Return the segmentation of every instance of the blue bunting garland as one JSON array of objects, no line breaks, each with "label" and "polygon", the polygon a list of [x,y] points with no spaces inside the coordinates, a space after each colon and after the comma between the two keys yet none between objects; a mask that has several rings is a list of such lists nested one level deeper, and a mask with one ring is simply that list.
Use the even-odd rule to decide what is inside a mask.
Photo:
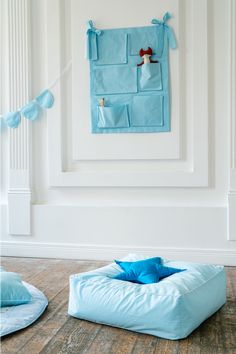
[{"label": "blue bunting garland", "polygon": [[20,123],[21,119],[21,116],[19,111],[15,111],[17,112],[8,112],[3,118],[7,126],[9,126],[11,128],[17,128]]},{"label": "blue bunting garland", "polygon": [[36,100],[40,106],[46,109],[51,108],[53,106],[54,102],[54,97],[50,91],[48,90],[44,90],[40,95],[36,97]]},{"label": "blue bunting garland", "polygon": [[27,119],[32,121],[38,118],[43,109],[48,109],[52,107],[54,103],[54,97],[52,93],[47,89],[46,89],[39,95],[34,99],[21,108],[16,111],[12,112],[9,112],[2,116],[0,120],[0,127],[4,124],[11,128],[17,128],[21,122],[21,118],[22,116]]},{"label": "blue bunting garland", "polygon": [[40,112],[40,107],[37,102],[33,101],[24,106],[21,110],[21,114],[27,119],[31,120],[35,120],[39,116]]},{"label": "blue bunting garland", "polygon": [[54,97],[52,93],[49,89],[54,87],[65,73],[68,71],[72,64],[72,60],[70,60],[58,76],[51,85],[47,86],[50,87],[42,92],[31,101],[22,107],[13,112],[9,112],[3,115],[0,114],[0,129],[1,133],[6,127],[17,128],[21,121],[22,116],[27,119],[32,121],[38,118],[41,113],[42,113],[43,109],[48,109],[52,107],[54,103]]}]

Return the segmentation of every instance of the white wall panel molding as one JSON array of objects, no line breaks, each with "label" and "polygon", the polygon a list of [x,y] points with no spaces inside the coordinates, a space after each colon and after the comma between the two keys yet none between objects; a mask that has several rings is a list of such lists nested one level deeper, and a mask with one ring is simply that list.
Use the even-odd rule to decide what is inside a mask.
[{"label": "white wall panel molding", "polygon": [[[172,160],[171,166],[175,160],[179,160],[180,156],[180,95],[182,82],[185,81],[185,72],[184,68],[180,63],[180,53],[182,50],[182,45],[185,35],[184,27],[185,21],[183,8],[185,4],[178,0],[173,0],[171,7],[168,3],[164,10],[160,3],[156,4],[149,1],[149,6],[141,12],[134,15],[136,16],[130,16],[136,1],[132,0],[128,3],[123,0],[114,5],[110,5],[106,0],[101,0],[100,4],[102,8],[106,8],[106,12],[90,11],[88,6],[83,5],[83,1],[72,1],[72,13],[71,17],[72,29],[72,59],[75,64],[72,69],[72,113],[73,135],[72,158],[80,167],[82,162],[88,160],[91,164],[93,160],[104,160],[110,167],[110,162],[115,160],[117,164],[121,161],[127,161],[134,166],[136,160],[140,166],[139,160],[154,161],[159,160],[158,165],[162,162]],[[171,132],[164,134],[113,134],[103,135],[90,133],[90,121],[89,74],[89,63],[84,57],[84,40],[85,22],[88,17],[92,17],[98,27],[103,28],[120,27],[149,25],[152,17],[162,16],[167,7],[174,14],[175,18],[170,21],[170,25],[174,27],[177,34],[178,40],[181,44],[181,50],[170,50],[170,66],[172,91],[171,100]],[[115,11],[117,14],[116,18],[110,15]],[[120,170],[127,169],[120,166]],[[122,10],[126,7],[126,13]],[[81,38],[80,42],[76,38]],[[83,85],[79,85],[82,80]],[[106,166],[106,170],[111,168]]]},{"label": "white wall panel molding", "polygon": [[231,0],[231,4],[230,11],[231,19],[229,28],[230,34],[230,58],[231,62],[230,79],[231,86],[230,105],[230,112],[231,116],[230,127],[230,152],[231,156],[230,161],[230,189],[228,197],[228,239],[236,241],[236,4],[235,0]]},{"label": "white wall panel molding", "polygon": [[[5,39],[6,33],[5,29],[6,27],[6,1],[0,1],[0,44],[1,42],[0,49],[0,114],[2,114],[5,110],[6,91],[5,88],[5,70],[3,70],[6,64],[6,37]],[[0,129],[0,134],[2,134],[1,138],[0,139],[0,205],[5,202],[4,201],[5,197],[4,195],[5,193],[3,179],[3,173],[4,175],[3,168],[4,164],[3,157],[4,156],[3,149],[4,144],[3,143],[3,129]],[[0,225],[1,223],[1,211],[0,209]]]},{"label": "white wall panel molding", "polygon": [[231,51],[230,55],[231,61],[231,70],[230,74],[231,80],[231,93],[230,97],[231,111],[231,116],[230,139],[230,144],[231,162],[230,171],[231,169],[230,178],[230,189],[236,191],[236,4],[234,0],[231,0],[231,19],[230,34],[231,42],[230,40]]},{"label": "white wall panel molding", "polygon": [[[84,2],[71,0],[71,6],[72,22],[70,35],[72,51],[72,83],[71,87],[72,93],[72,112],[73,117],[65,116],[66,109],[61,101],[62,89],[60,82],[54,91],[56,99],[55,105],[48,115],[49,177],[51,186],[73,187],[82,186],[120,186],[191,187],[208,186],[208,63],[207,40],[207,4],[206,0],[192,1],[183,1],[177,0],[167,5],[174,4],[177,13],[173,25],[177,27],[180,43],[179,52],[173,52],[172,75],[176,80],[175,93],[172,97],[175,102],[177,116],[179,116],[180,128],[176,127],[176,137],[172,131],[169,145],[174,152],[167,156],[159,154],[167,147],[165,143],[167,135],[156,134],[155,138],[162,141],[155,158],[149,146],[150,156],[130,157],[127,161],[119,154],[111,159],[109,153],[102,158],[98,156],[92,159],[75,160],[75,151],[71,152],[70,161],[63,161],[65,157],[65,127],[72,118],[72,127],[70,143],[73,149],[78,145],[75,141],[81,141],[84,137],[85,131],[78,129],[77,121],[82,119],[90,122],[88,98],[89,93],[88,78],[78,76],[78,67],[82,66],[84,72],[88,71],[88,65],[83,58],[84,50],[76,54],[78,48],[73,49],[75,42],[85,44],[84,20],[78,9],[86,7]],[[48,82],[53,81],[63,69],[63,52],[65,37],[63,19],[63,2],[56,0],[47,1],[47,20]],[[122,137],[112,136],[103,136],[102,139],[109,141],[110,146],[124,146],[117,141]],[[78,90],[83,90],[84,96],[78,96]],[[95,10],[89,15],[96,18],[97,14]],[[138,139],[138,134],[129,139]],[[83,102],[86,102],[86,107],[82,110]],[[183,101],[185,91],[188,97]],[[72,86],[75,80],[78,86]],[[174,121],[178,118],[174,114]],[[85,143],[83,150],[87,150]],[[146,142],[149,138],[146,133]],[[95,138],[101,140],[101,136]],[[107,13],[106,18],[110,18]],[[87,129],[86,134],[90,134]]]},{"label": "white wall panel molding", "polygon": [[71,258],[78,259],[113,259],[129,253],[136,252],[149,256],[160,254],[164,257],[172,259],[183,259],[199,262],[219,263],[227,265],[236,265],[236,248],[231,248],[226,239],[227,213],[227,207],[188,207],[163,207],[131,206],[127,207],[121,206],[102,206],[50,205],[38,205],[32,205],[32,217],[34,221],[32,232],[34,237],[31,243],[27,236],[22,236],[19,242],[6,233],[6,206],[1,206],[3,218],[2,229],[2,241],[0,248],[2,255],[11,256]]},{"label": "white wall panel molding", "polygon": [[[8,193],[8,223],[9,233],[13,235],[30,235],[30,202],[31,198],[30,181],[30,128],[29,123],[26,119],[22,119],[21,124],[15,129],[9,129],[9,170]],[[18,109],[26,103],[29,99],[30,61],[30,40],[29,36],[30,32],[30,0],[8,0],[7,12],[8,24],[8,95],[9,99],[8,106],[8,111],[13,111]]]},{"label": "white wall panel molding", "polygon": [[87,244],[49,243],[27,242],[17,242],[5,241],[1,243],[1,254],[5,256],[52,258],[59,258],[83,260],[102,260],[113,261],[114,259],[123,257],[130,253],[137,253],[142,255],[145,257],[159,256],[170,259],[203,263],[218,264],[233,266],[236,266],[236,250],[223,249],[183,248],[153,247],[126,246],[110,245]]}]

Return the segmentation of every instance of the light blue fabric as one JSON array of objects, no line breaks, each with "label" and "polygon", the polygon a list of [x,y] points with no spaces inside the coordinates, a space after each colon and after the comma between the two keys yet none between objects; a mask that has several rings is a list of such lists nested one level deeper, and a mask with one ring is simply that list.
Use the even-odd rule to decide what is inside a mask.
[{"label": "light blue fabric", "polygon": [[29,302],[31,299],[31,295],[27,289],[22,283],[21,278],[17,273],[11,272],[7,272],[3,270],[3,271],[0,272],[0,307],[18,305]]},{"label": "light blue fabric", "polygon": [[[88,272],[70,276],[70,291],[68,312],[71,316],[95,322],[123,328],[134,331],[153,335],[169,339],[178,339],[185,338],[205,320],[217,311],[226,302],[226,278],[223,266],[205,265],[175,261],[164,261],[162,265],[175,268],[186,269],[186,271],[178,273],[164,279],[156,284],[142,285],[119,281],[111,278],[120,272],[120,267],[114,263],[102,268]],[[123,261],[133,261],[145,258],[135,255],[131,255]]]},{"label": "light blue fabric", "polygon": [[167,26],[167,22],[171,17],[170,13],[167,12],[163,17],[163,20],[154,19],[152,20],[152,24],[158,25],[158,27],[159,31],[161,27],[166,31],[169,45],[172,49],[175,49],[177,46],[175,37],[174,33],[172,29],[168,24]]},{"label": "light blue fabric", "polygon": [[33,286],[23,281],[23,284],[31,295],[31,300],[29,303],[16,306],[2,307],[0,311],[0,335],[1,337],[9,334],[24,328],[30,325],[38,319],[45,310],[48,304],[47,298],[45,296],[42,292]]},{"label": "light blue fabric", "polygon": [[52,107],[54,103],[54,97],[52,93],[48,90],[44,90],[41,94],[36,97],[36,100],[41,107],[47,109]]},{"label": "light blue fabric", "polygon": [[[170,14],[166,13],[162,20],[153,19],[150,26],[131,28],[123,28],[100,30],[96,29],[90,20],[87,32],[87,56],[90,61],[90,87],[91,105],[92,133],[140,133],[163,132],[170,131],[171,126],[170,120],[169,76],[169,47],[176,48],[176,43],[173,31],[167,22],[170,18]],[[120,105],[126,105],[130,117],[129,125],[123,126],[103,126],[100,122],[98,103],[101,96],[104,98],[105,106]],[[154,54],[150,57],[152,61],[158,61],[158,63],[145,64],[138,66],[143,60],[139,54],[141,48],[146,50],[149,46]],[[141,97],[148,92],[151,100]],[[143,107],[146,100],[151,103],[151,110],[148,105]]]},{"label": "light blue fabric", "polygon": [[9,112],[5,114],[3,118],[7,126],[11,128],[17,128],[20,123],[21,119],[21,116],[19,111],[15,111],[17,112]]},{"label": "light blue fabric", "polygon": [[164,36],[163,28],[160,26],[158,29],[153,26],[148,26],[150,27],[140,27],[135,29],[135,31],[131,31],[130,34],[130,55],[139,55],[139,52],[141,48],[146,49],[149,47],[151,47],[153,51],[153,54],[161,55],[163,48],[163,34]]},{"label": "light blue fabric", "polygon": [[38,103],[34,101],[31,102],[24,106],[21,110],[22,115],[26,118],[30,120],[34,120],[37,119],[40,113],[40,107]]},{"label": "light blue fabric", "polygon": [[52,107],[54,103],[54,97],[52,93],[48,90],[44,90],[41,94],[37,96],[34,100],[28,103],[20,109],[16,110],[18,111],[10,112],[6,113],[1,119],[0,117],[0,130],[3,130],[4,127],[3,124],[4,121],[5,125],[11,128],[17,128],[19,125],[21,121],[21,114],[27,119],[31,120],[35,120],[39,115],[42,107],[47,109]]},{"label": "light blue fabric", "polygon": [[112,94],[129,93],[133,93],[137,92],[137,67],[121,66],[110,66],[99,68],[94,69],[94,92],[99,95],[104,94]]},{"label": "light blue fabric", "polygon": [[162,89],[161,68],[160,63],[146,63],[148,64],[143,64],[140,68],[140,76],[139,74],[140,79],[139,83],[141,92],[142,91],[149,91],[162,90]]},{"label": "light blue fabric", "polygon": [[102,33],[103,32],[95,28],[92,21],[91,20],[87,22],[87,45],[86,58],[90,60],[96,60],[98,59],[97,46],[97,36],[100,36]]},{"label": "light blue fabric", "polygon": [[118,31],[114,33],[110,31],[103,31],[101,35],[97,37],[98,49],[98,58],[95,65],[104,65],[123,64],[127,63],[127,35],[122,32]]},{"label": "light blue fabric", "polygon": [[129,125],[129,120],[127,106],[125,105],[113,105],[115,106],[107,107],[98,107],[99,112],[98,113],[99,120],[98,123],[98,127],[101,128],[105,128],[128,127]]},{"label": "light blue fabric", "polygon": [[134,126],[162,126],[163,124],[163,96],[157,95],[152,95],[148,96],[134,96],[133,100],[132,109],[131,124]]}]

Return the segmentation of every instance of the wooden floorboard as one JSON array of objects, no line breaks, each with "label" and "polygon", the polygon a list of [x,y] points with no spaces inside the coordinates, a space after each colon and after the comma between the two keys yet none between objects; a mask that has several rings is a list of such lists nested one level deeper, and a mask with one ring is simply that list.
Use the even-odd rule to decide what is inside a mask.
[{"label": "wooden floorboard", "polygon": [[187,339],[176,341],[171,341],[143,334],[139,334],[121,329],[93,323],[73,318],[67,315],[69,286],[69,275],[86,271],[103,266],[107,262],[100,262],[46,259],[2,257],[2,265],[6,270],[20,273],[25,281],[29,282],[44,292],[49,301],[49,306],[41,317],[32,325],[27,328],[2,338],[1,349],[1,354],[60,354],[64,353],[71,354],[163,354],[236,354],[236,267],[226,267],[227,277],[227,304],[191,334]]}]

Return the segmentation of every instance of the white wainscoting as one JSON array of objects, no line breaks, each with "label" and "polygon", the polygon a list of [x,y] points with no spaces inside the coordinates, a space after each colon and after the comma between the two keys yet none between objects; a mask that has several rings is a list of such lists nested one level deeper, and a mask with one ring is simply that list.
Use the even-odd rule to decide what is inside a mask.
[{"label": "white wainscoting", "polygon": [[[7,19],[8,38],[7,53],[7,71],[8,77],[7,94],[8,104],[6,108],[9,111],[14,111],[19,109],[27,103],[30,98],[30,71],[31,67],[30,62],[30,0],[8,0],[7,5],[4,12]],[[29,235],[31,231],[31,199],[30,176],[30,125],[28,120],[22,118],[21,123],[17,129],[9,129],[9,156],[8,195],[8,229],[10,234],[21,235]]]},{"label": "white wainscoting", "polygon": [[[7,234],[2,243],[2,254],[10,256],[41,257],[85,259],[101,259],[110,260],[121,257],[128,253],[133,253],[137,252],[148,256],[159,254],[166,258],[174,258],[205,263],[218,263],[230,265],[236,265],[236,250],[231,248],[226,238],[227,208],[203,207],[157,207],[113,206],[81,207],[74,205],[33,205],[32,210],[32,216],[33,224],[32,237],[22,237],[17,239]],[[3,215],[6,215],[6,207],[3,207]],[[1,233],[7,232],[3,228]],[[223,243],[221,238],[225,239]]]},{"label": "white wainscoting", "polygon": [[234,0],[231,0],[231,20],[230,24],[231,34],[230,59],[231,58],[230,64],[231,72],[231,88],[230,105],[231,109],[230,134],[230,191],[228,197],[228,240],[236,240],[236,4]]},{"label": "white wainscoting", "polygon": [[[207,43],[208,13],[206,0],[193,1],[177,0],[168,1],[164,6],[176,15],[171,23],[175,29],[179,44],[177,52],[170,51],[171,67],[172,106],[171,123],[172,127],[171,132],[162,134],[129,134],[95,135],[90,134],[89,91],[89,80],[88,63],[84,58],[85,34],[85,23],[88,17],[98,18],[98,25],[105,27],[112,25],[107,18],[113,18],[114,8],[107,0],[101,0],[99,8],[93,8],[84,1],[66,1],[66,11],[62,1],[52,0],[47,4],[47,27],[49,35],[47,45],[49,82],[59,75],[65,64],[65,56],[69,58],[71,49],[72,63],[71,97],[64,99],[62,86],[58,86],[55,93],[58,98],[55,107],[48,113],[48,137],[50,185],[54,187],[99,186],[129,186],[190,187],[208,186],[208,50]],[[113,26],[141,25],[150,24],[150,15],[163,15],[163,4],[150,1],[146,16],[141,12],[131,20],[129,14],[133,12],[136,1],[127,2],[123,0],[118,7],[122,10],[122,3],[128,9],[114,20]],[[72,128],[69,143],[70,147],[65,146],[66,134]],[[106,8],[106,12],[101,15],[100,8]],[[65,150],[70,150],[69,162]],[[72,18],[66,19],[65,13]],[[61,30],[68,28],[65,33]],[[72,111],[69,109],[72,102]],[[57,15],[52,16],[52,12]]]},{"label": "white wainscoting", "polygon": [[[10,28],[14,25],[14,32],[8,32],[8,42],[12,39],[18,44],[9,48],[3,43],[8,55],[11,68],[5,75],[11,104],[4,109],[14,109],[30,96],[32,83],[34,95],[43,89],[56,78],[72,58],[72,67],[53,89],[56,105],[38,121],[32,122],[33,128],[25,121],[22,126],[1,140],[3,164],[1,190],[3,194],[1,209],[1,255],[36,257],[55,257],[85,259],[111,259],[120,257],[127,253],[138,252],[147,255],[159,254],[163,257],[235,265],[236,245],[236,172],[235,62],[235,28],[236,8],[234,0],[168,0],[162,1],[148,0],[145,8],[134,0],[113,2],[109,0],[89,3],[85,0],[44,0],[36,2],[12,0],[2,0],[0,18]],[[175,14],[170,24],[175,30],[179,46],[176,51],[170,51],[172,111],[171,117],[172,129],[170,133],[156,134],[117,134],[97,136],[90,134],[88,63],[84,60],[85,33],[85,20],[91,17],[100,28],[147,25],[153,17],[161,17],[167,10]],[[22,60],[16,61],[16,50],[23,48]],[[16,201],[24,198],[24,208],[20,208]],[[18,21],[14,21],[18,7],[20,12]],[[31,64],[34,82],[30,82]],[[17,36],[17,25],[21,36]],[[24,81],[20,76],[24,70]],[[31,207],[31,193],[34,203]]]},{"label": "white wainscoting", "polygon": [[87,245],[85,244],[49,243],[23,242],[8,242],[4,241],[2,244],[2,251],[5,256],[15,256],[17,251],[17,256],[20,257],[58,258],[82,260],[103,260],[112,261],[115,259],[119,259],[131,253],[141,254],[145,257],[161,256],[161,257],[172,260],[177,260],[208,264],[219,264],[232,266],[236,266],[236,250],[219,249],[193,248],[177,248],[149,247],[102,245],[92,244]]}]

